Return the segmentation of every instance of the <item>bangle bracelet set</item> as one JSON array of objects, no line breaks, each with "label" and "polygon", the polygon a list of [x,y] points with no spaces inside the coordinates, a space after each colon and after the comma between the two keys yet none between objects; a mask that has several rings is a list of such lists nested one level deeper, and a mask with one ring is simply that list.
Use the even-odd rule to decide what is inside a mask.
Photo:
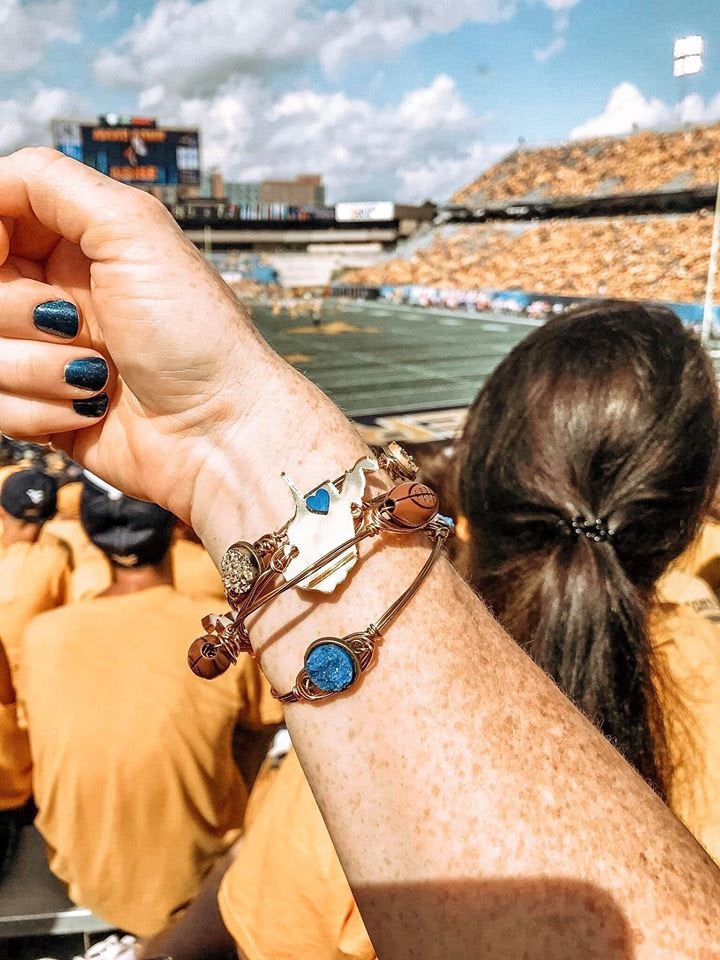
[{"label": "bangle bracelet set", "polygon": [[[223,615],[210,614],[201,621],[206,633],[192,644],[188,652],[188,664],[195,674],[208,680],[221,675],[244,653],[254,656],[246,624],[247,617],[289,589],[314,590],[329,594],[341,583],[358,560],[357,544],[383,533],[398,534],[422,531],[432,543],[431,553],[410,585],[376,621],[363,630],[341,637],[321,637],[310,644],[293,688],[283,695],[272,689],[273,695],[283,703],[324,700],[351,689],[372,666],[384,632],[415,594],[439,556],[444,543],[453,531],[453,520],[438,513],[439,501],[433,489],[415,480],[417,469],[408,454],[394,442],[359,461],[338,480],[324,483],[304,496],[285,475],[296,505],[294,517],[279,530],[251,543],[239,540],[228,548],[220,564],[230,612]],[[365,473],[382,469],[397,483],[392,489],[370,499],[364,499]]]}]

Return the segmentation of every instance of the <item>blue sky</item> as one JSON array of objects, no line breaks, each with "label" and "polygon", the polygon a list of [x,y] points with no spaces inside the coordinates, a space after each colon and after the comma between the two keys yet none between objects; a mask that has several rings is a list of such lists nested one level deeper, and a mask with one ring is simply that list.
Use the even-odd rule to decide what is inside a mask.
[{"label": "blue sky", "polygon": [[[47,140],[52,116],[91,116],[111,110],[150,113],[163,121],[200,125],[205,165],[220,167],[229,179],[251,179],[315,171],[325,174],[330,199],[442,199],[523,139],[529,144],[555,142],[571,137],[624,133],[634,125],[665,128],[720,118],[720,9],[714,0],[290,0],[0,0],[0,152]],[[681,87],[671,70],[673,37],[698,32],[706,39],[705,70]]]}]

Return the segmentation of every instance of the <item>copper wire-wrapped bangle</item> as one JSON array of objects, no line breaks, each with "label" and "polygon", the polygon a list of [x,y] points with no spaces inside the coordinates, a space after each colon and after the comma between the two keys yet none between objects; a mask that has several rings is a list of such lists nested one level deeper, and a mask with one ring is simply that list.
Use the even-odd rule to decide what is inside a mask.
[{"label": "copper wire-wrapped bangle", "polygon": [[303,668],[299,672],[292,690],[281,695],[273,688],[271,692],[281,703],[288,704],[304,701],[313,702],[329,699],[352,688],[374,664],[377,648],[383,638],[383,633],[415,594],[439,557],[443,544],[452,531],[451,521],[444,517],[436,517],[424,530],[434,541],[432,551],[410,586],[384,613],[375,624],[371,624],[363,631],[350,634],[342,638],[324,637],[312,642],[305,653]]},{"label": "copper wire-wrapped bangle", "polygon": [[[293,690],[283,695],[272,693],[284,703],[325,699],[351,687],[372,665],[383,630],[407,604],[429,572],[453,528],[452,521],[438,514],[438,496],[428,487],[414,480],[416,468],[411,458],[396,443],[375,452],[376,460],[363,458],[340,479],[323,485],[304,497],[289,483],[297,504],[308,512],[322,517],[310,517],[313,540],[303,542],[303,552],[292,541],[303,532],[289,537],[295,518],[277,532],[265,536],[255,543],[237,542],[227,549],[220,566],[232,611],[223,615],[210,614],[202,620],[206,633],[191,645],[187,661],[195,674],[209,680],[225,672],[243,652],[254,656],[245,621],[252,613],[292,587],[329,592],[345,577],[357,558],[357,544],[382,532],[401,533],[423,530],[434,542],[432,553],[411,585],[378,621],[364,630],[341,639],[324,637],[311,644]],[[322,540],[315,542],[316,522],[326,524],[321,515],[329,513],[331,498],[341,499],[345,494],[345,511],[348,499],[353,498],[351,513],[346,513],[353,535],[297,572],[296,558],[307,550],[311,557]],[[362,491],[356,477],[379,465],[400,483],[391,490],[368,501],[354,502],[354,496]],[[349,477],[354,486],[344,487]],[[322,527],[331,534],[334,527]]]}]

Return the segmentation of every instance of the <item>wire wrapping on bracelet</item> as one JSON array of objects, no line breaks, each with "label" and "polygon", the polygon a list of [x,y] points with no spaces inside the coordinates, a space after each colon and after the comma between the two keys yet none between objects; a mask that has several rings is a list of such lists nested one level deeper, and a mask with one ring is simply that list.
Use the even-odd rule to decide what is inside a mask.
[{"label": "wire wrapping on bracelet", "polygon": [[343,692],[352,686],[374,665],[377,648],[383,638],[384,631],[413,597],[439,557],[443,545],[453,530],[447,518],[441,517],[434,520],[425,530],[434,540],[432,551],[409,587],[383,614],[376,623],[370,625],[363,631],[350,634],[342,638],[327,637],[316,640],[309,646],[304,659],[304,666],[299,672],[292,690],[280,695],[273,687],[272,694],[284,704],[306,701],[310,702],[324,700]]},{"label": "wire wrapping on bracelet", "polygon": [[284,703],[324,700],[350,688],[372,667],[383,632],[412,598],[438,558],[443,545],[453,531],[453,521],[438,514],[438,496],[428,487],[414,480],[416,468],[412,460],[399,445],[393,444],[376,452],[377,463],[365,457],[340,479],[318,488],[305,498],[312,513],[328,513],[327,504],[317,495],[329,485],[338,496],[345,480],[379,464],[400,483],[389,491],[370,500],[352,504],[354,535],[333,548],[291,577],[277,583],[300,552],[287,535],[293,520],[278,531],[252,543],[240,541],[228,548],[220,565],[232,612],[221,615],[210,614],[201,621],[206,633],[192,644],[188,653],[189,666],[199,676],[209,680],[223,673],[244,653],[254,656],[246,625],[249,616],[290,588],[323,589],[321,581],[348,564],[348,551],[354,551],[358,544],[383,532],[393,533],[424,532],[433,542],[432,552],[410,586],[391,605],[373,625],[341,638],[323,637],[310,644],[292,690],[282,695],[273,689],[272,694]]}]

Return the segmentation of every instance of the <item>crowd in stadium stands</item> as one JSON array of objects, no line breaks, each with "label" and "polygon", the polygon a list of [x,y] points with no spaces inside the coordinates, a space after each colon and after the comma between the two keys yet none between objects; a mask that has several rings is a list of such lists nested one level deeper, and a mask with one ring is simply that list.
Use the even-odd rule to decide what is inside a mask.
[{"label": "crowd in stadium stands", "polygon": [[[708,209],[685,214],[623,215],[568,219],[527,220],[510,223],[497,221],[437,228],[431,241],[407,258],[397,257],[366,268],[345,271],[341,282],[371,287],[386,285],[424,285],[458,289],[519,290],[551,296],[625,298],[679,302],[700,302],[705,291],[713,216]],[[521,149],[509,155],[452,196],[453,203],[484,209],[486,205],[589,198],[634,193],[654,193],[715,188],[720,166],[720,124],[665,133],[647,131],[620,138],[600,138],[539,149]]]},{"label": "crowd in stadium stands", "polygon": [[682,215],[547,220],[520,224],[488,223],[440,227],[432,242],[407,260],[395,258],[371,267],[344,272],[342,282],[371,286],[416,284],[464,289],[485,288],[493,290],[520,289],[530,292],[564,296],[623,298],[692,302],[702,299],[706,279],[713,217],[706,211]]},{"label": "crowd in stadium stands", "polygon": [[451,199],[453,203],[482,207],[487,203],[509,203],[513,201],[610,196],[623,194],[686,190],[717,185],[720,148],[720,124],[664,133],[644,131],[620,138],[597,138],[538,149],[519,149],[489,169],[478,178],[456,192]]},{"label": "crowd in stadium stands", "polygon": [[[283,714],[253,660],[214,684],[199,684],[187,668],[184,655],[209,607],[224,600],[223,585],[211,560],[196,539],[163,508],[125,496],[96,478],[80,478],[78,468],[58,453],[4,439],[0,499],[0,695],[0,876],[10,868],[20,827],[32,817],[46,844],[49,867],[67,886],[69,896],[119,928],[148,936],[168,925],[178,908],[196,896],[206,873],[240,833],[249,787],[241,772],[259,743],[260,758]],[[245,756],[234,754],[234,731],[244,731]]]}]

